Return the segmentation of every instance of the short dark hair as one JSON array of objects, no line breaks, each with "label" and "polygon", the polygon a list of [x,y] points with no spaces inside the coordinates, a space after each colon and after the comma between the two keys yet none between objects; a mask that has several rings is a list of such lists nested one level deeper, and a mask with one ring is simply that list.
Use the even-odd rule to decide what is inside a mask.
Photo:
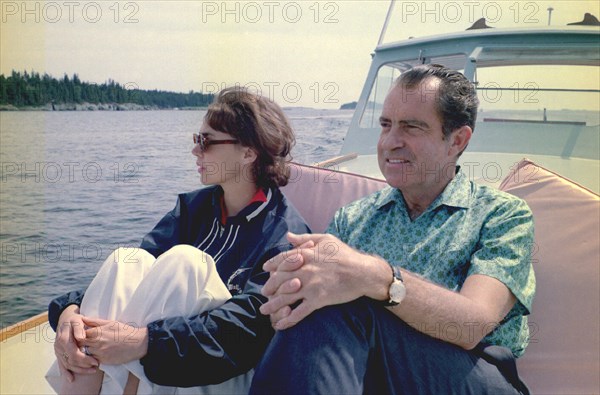
[{"label": "short dark hair", "polygon": [[226,133],[238,139],[243,146],[252,148],[258,154],[253,166],[253,174],[256,184],[262,187],[283,186],[287,184],[290,175],[289,162],[291,160],[290,153],[295,141],[294,134],[289,122],[279,105],[267,98],[250,92],[245,88],[237,86],[222,90],[215,98],[213,102],[208,108],[205,120],[212,129]]},{"label": "short dark hair", "polygon": [[396,86],[399,85],[409,88],[417,87],[421,82],[429,78],[437,78],[440,82],[436,96],[436,106],[438,113],[442,120],[442,127],[445,138],[447,137],[456,129],[466,125],[474,131],[479,102],[474,85],[461,73],[438,64],[429,64],[425,65],[420,65],[403,72],[396,82]]}]

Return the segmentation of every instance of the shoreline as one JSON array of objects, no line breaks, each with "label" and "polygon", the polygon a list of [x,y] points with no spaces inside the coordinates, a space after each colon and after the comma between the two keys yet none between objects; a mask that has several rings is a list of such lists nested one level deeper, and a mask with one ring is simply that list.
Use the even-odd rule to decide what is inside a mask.
[{"label": "shoreline", "polygon": [[43,106],[28,106],[18,107],[11,104],[0,104],[0,112],[7,111],[50,111],[48,112],[57,111],[139,111],[176,110],[204,110],[208,107],[175,107],[163,108],[153,105],[143,105],[132,103],[98,103],[98,104],[84,102],[86,103],[63,103],[57,104],[49,103]]},{"label": "shoreline", "polygon": [[[0,104],[0,112],[25,112],[29,111],[52,112],[93,111],[200,111],[207,110],[208,107],[163,107],[147,105],[141,105],[133,103],[105,103],[101,104],[87,103],[70,103],[66,104],[48,104],[44,106],[27,106],[19,107],[9,104]],[[301,109],[314,110],[353,111],[355,109],[341,108],[318,108],[302,106],[294,107],[286,106],[288,107],[282,107],[284,111]]]}]

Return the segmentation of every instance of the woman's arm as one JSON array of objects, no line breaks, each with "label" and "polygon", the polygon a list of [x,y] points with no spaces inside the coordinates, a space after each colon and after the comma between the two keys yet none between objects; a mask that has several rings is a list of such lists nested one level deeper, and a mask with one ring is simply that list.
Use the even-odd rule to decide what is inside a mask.
[{"label": "woman's arm", "polygon": [[71,305],[80,306],[86,291],[80,290],[78,291],[73,291],[60,296],[52,300],[49,305],[48,310],[48,319],[51,326],[56,333],[59,322],[59,320],[64,310]]},{"label": "woman's arm", "polygon": [[267,299],[259,293],[268,276],[261,268],[262,264],[257,264],[258,272],[247,283],[242,294],[233,297],[219,308],[191,317],[176,317],[155,321],[147,326],[149,335],[148,354],[141,359],[147,377],[153,382],[160,385],[187,387],[219,383],[248,371],[256,365],[274,333],[268,317],[261,314],[259,308]]}]

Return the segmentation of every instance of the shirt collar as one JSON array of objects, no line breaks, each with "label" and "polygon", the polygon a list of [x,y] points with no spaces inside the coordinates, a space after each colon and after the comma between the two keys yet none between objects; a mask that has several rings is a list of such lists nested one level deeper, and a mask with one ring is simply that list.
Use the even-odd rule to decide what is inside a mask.
[{"label": "shirt collar", "polygon": [[471,193],[471,183],[461,170],[459,166],[457,166],[457,173],[444,190],[434,201],[431,206],[435,208],[442,205],[459,208],[471,208],[471,201],[470,197]]},{"label": "shirt collar", "polygon": [[[269,188],[266,195],[262,188],[259,188],[246,207],[240,211],[236,217],[245,216],[248,222],[262,212],[272,198],[272,190]],[[221,224],[225,224],[228,217],[224,202],[224,195],[221,187],[219,188],[218,201],[220,210],[219,211],[219,215]]]},{"label": "shirt collar", "polygon": [[[437,197],[427,209],[434,209],[442,205],[460,208],[467,208],[471,207],[470,190],[471,192],[471,183],[460,169],[460,166],[457,166],[457,173],[438,197]],[[400,203],[405,205],[404,197],[399,189],[388,187],[382,191],[378,200],[375,205],[380,209],[392,203]]]},{"label": "shirt collar", "polygon": [[[256,208],[246,215],[246,218],[248,222],[260,214],[267,206],[271,200],[272,196],[272,190],[268,188],[267,195],[260,188],[251,201],[247,208],[251,207],[254,203],[260,203]],[[245,210],[241,211],[244,212]]]}]

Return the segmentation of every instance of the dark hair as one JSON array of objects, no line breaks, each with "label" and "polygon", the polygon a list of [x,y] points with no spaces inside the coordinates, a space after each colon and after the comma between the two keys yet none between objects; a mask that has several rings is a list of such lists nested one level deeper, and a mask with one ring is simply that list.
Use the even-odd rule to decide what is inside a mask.
[{"label": "dark hair", "polygon": [[282,109],[275,103],[267,98],[250,92],[244,88],[237,86],[222,90],[215,98],[213,102],[208,108],[205,120],[212,129],[226,133],[238,139],[243,146],[252,148],[258,154],[252,169],[256,184],[262,187],[283,186],[287,184],[290,172],[288,163],[291,159],[290,153],[295,141],[294,133]]},{"label": "dark hair", "polygon": [[437,78],[440,82],[436,96],[436,106],[438,113],[442,120],[442,127],[445,138],[447,137],[456,129],[466,125],[474,130],[479,102],[474,85],[461,73],[438,64],[426,64],[417,66],[402,73],[396,82],[396,86],[400,85],[410,88],[417,87],[420,83],[428,78]]}]

